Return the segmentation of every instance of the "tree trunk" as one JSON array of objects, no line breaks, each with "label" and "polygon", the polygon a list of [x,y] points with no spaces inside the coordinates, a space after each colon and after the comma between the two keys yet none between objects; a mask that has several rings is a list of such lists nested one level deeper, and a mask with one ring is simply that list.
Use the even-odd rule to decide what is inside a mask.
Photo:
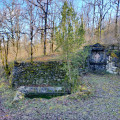
[{"label": "tree trunk", "polygon": [[31,4],[30,13],[30,35],[31,47],[31,62],[33,62],[33,15],[32,10],[32,6]]},{"label": "tree trunk", "polygon": [[[5,66],[4,66],[7,74],[9,74],[9,71],[8,71],[8,52],[9,52],[9,49],[8,48],[9,48],[9,36],[7,35],[7,40],[5,44],[5,41],[3,36],[3,45],[4,45],[5,56],[4,56],[5,57]],[[6,44],[6,45],[5,45]]]},{"label": "tree trunk", "polygon": [[115,27],[115,36],[118,40],[118,17],[119,7],[119,3],[120,1],[118,0],[117,1],[117,7],[116,14]]},{"label": "tree trunk", "polygon": [[94,36],[94,28],[95,16],[95,10],[96,0],[94,0],[94,4],[93,17],[93,28],[92,33],[93,31],[93,38]]},{"label": "tree trunk", "polygon": [[46,31],[47,19],[47,13],[45,11],[45,22],[44,35],[44,55],[46,55]]},{"label": "tree trunk", "polygon": [[48,7],[48,0],[47,1],[47,5],[45,13],[45,22],[44,35],[44,55],[46,55],[46,36],[47,24],[47,19]]},{"label": "tree trunk", "polygon": [[31,62],[33,62],[33,27],[31,27],[30,39],[31,41]]},{"label": "tree trunk", "polygon": [[53,51],[54,47],[53,49],[54,45],[53,47],[54,42],[53,44],[54,40],[54,20],[53,22],[53,26],[51,39],[51,50],[52,54],[54,50]]},{"label": "tree trunk", "polygon": [[19,48],[19,44],[20,38],[20,33],[17,33],[17,38],[16,49],[17,49],[16,52],[15,61],[17,61],[18,52]]}]

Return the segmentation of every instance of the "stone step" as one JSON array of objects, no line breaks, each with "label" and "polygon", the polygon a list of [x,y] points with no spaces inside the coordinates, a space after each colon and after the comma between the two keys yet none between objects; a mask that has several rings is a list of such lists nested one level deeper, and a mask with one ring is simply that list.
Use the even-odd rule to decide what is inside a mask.
[{"label": "stone step", "polygon": [[31,94],[34,95],[51,94],[53,95],[58,94],[67,94],[68,93],[69,95],[69,92],[66,92],[64,87],[34,87],[30,86],[32,87],[28,86],[22,86],[18,88],[15,96],[13,100],[14,101],[12,102],[17,101],[24,98],[24,96]]},{"label": "stone step", "polygon": [[22,86],[18,88],[18,91],[24,93],[24,94],[33,93],[54,93],[65,92],[65,91],[64,87],[34,87],[26,86],[28,87],[24,86]]},{"label": "stone step", "polygon": [[106,71],[112,74],[117,74],[117,72],[109,70]]}]

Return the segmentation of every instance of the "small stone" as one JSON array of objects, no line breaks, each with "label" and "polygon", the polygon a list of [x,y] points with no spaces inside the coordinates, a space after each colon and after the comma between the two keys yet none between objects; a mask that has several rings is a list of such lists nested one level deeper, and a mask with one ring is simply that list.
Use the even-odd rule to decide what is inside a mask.
[{"label": "small stone", "polygon": [[19,101],[19,100],[24,98],[24,94],[22,92],[18,91],[17,91],[15,96],[13,100],[13,102],[18,101]]}]

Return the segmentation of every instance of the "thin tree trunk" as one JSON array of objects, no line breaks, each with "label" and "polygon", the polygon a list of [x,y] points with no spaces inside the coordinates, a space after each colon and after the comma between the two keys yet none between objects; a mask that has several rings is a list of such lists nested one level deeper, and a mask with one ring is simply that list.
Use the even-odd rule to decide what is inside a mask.
[{"label": "thin tree trunk", "polygon": [[9,35],[8,37],[7,43],[6,54],[6,67],[8,70],[8,57],[9,45]]},{"label": "thin tree trunk", "polygon": [[44,39],[44,35],[43,28],[44,30],[43,25],[43,17],[42,20],[42,24],[41,37],[41,42],[42,44]]},{"label": "thin tree trunk", "polygon": [[92,33],[93,31],[93,38],[94,36],[94,28],[95,16],[95,8],[96,0],[94,0],[94,5],[93,18],[93,28]]},{"label": "thin tree trunk", "polygon": [[54,40],[54,20],[53,22],[53,26],[51,39],[51,50],[52,54],[54,50],[53,51],[54,47],[53,49],[54,45],[53,47],[54,43],[53,44]]},{"label": "thin tree trunk", "polygon": [[31,34],[30,38],[31,42],[31,62],[33,62],[33,26],[31,26],[31,31],[30,36]]},{"label": "thin tree trunk", "polygon": [[100,31],[100,39],[101,41],[101,36],[102,24],[102,15],[100,15],[100,21],[99,25]]},{"label": "thin tree trunk", "polygon": [[45,22],[44,35],[44,55],[46,55],[46,42],[47,44],[46,40],[46,36],[47,24],[47,19],[48,7],[48,0],[47,1],[47,5],[45,13]]},{"label": "thin tree trunk", "polygon": [[33,17],[32,8],[32,4],[30,10],[31,10],[30,13],[31,11],[30,16],[30,34],[31,46],[31,62],[33,62]]},{"label": "thin tree trunk", "polygon": [[120,1],[118,0],[117,1],[117,9],[116,14],[115,27],[115,36],[118,40],[118,18],[119,6]]},{"label": "thin tree trunk", "polygon": [[[4,68],[4,59],[2,47],[1,48],[1,56],[3,68]],[[2,38],[3,42],[3,48],[4,46],[4,37]],[[1,42],[2,44],[2,41]]]},{"label": "thin tree trunk", "polygon": [[109,31],[111,19],[111,12],[110,14],[108,26],[108,33]]},{"label": "thin tree trunk", "polygon": [[44,36],[44,55],[46,55],[46,30],[47,18],[47,13],[45,13],[45,23]]},{"label": "thin tree trunk", "polygon": [[3,36],[3,41],[5,53],[5,69],[8,70],[8,52],[9,48],[8,50],[9,46],[9,36],[7,34],[7,45],[5,47],[5,41]]},{"label": "thin tree trunk", "polygon": [[17,58],[19,49],[19,43],[20,37],[20,33],[17,33],[17,40],[16,47],[17,51],[16,49],[16,55],[15,59],[17,62]]}]

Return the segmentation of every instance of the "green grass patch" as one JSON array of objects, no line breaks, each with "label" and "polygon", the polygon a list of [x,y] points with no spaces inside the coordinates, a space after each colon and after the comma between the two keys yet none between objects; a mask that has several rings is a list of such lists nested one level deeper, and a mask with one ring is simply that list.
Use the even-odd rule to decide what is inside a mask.
[{"label": "green grass patch", "polygon": [[41,98],[50,99],[61,96],[66,95],[64,94],[60,93],[62,94],[38,94],[40,95],[36,94],[29,94],[24,96],[27,98],[33,99],[36,98]]}]

